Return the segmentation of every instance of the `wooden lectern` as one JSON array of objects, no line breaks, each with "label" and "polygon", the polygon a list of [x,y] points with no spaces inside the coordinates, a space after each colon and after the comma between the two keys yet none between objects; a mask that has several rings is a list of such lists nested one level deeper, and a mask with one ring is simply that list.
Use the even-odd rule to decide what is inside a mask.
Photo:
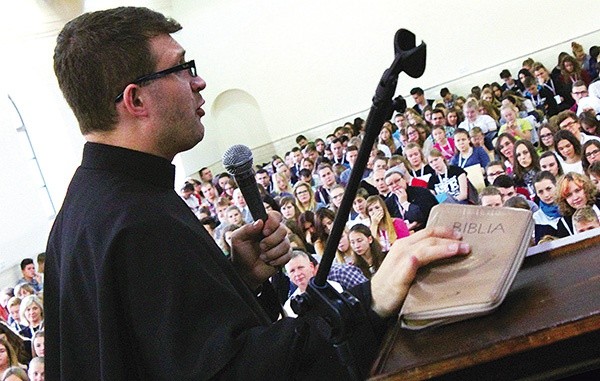
[{"label": "wooden lectern", "polygon": [[404,380],[441,379],[471,380],[556,379],[582,373],[593,374],[600,369],[600,235],[597,230],[585,232],[583,241],[577,236],[555,241],[531,249],[540,253],[527,257],[502,305],[492,314],[439,327],[417,331],[402,329],[398,324],[389,332],[372,370],[372,380]]}]

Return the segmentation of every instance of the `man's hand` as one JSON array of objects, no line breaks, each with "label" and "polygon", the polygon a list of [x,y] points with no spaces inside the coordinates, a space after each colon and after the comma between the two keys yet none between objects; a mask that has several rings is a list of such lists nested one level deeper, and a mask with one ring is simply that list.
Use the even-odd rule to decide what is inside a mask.
[{"label": "man's hand", "polygon": [[462,235],[449,228],[437,227],[435,228],[427,228],[409,236],[395,241],[383,262],[371,280],[372,298],[372,309],[382,317],[388,317],[398,312],[407,294],[409,288],[414,279],[419,268],[439,259],[460,255],[468,254],[471,250],[469,244],[461,242]]},{"label": "man's hand", "polygon": [[231,257],[232,263],[247,284],[252,290],[256,289],[265,281],[277,271],[277,267],[285,265],[289,261],[291,254],[291,249],[287,234],[285,227],[281,224],[281,215],[276,212],[269,212],[266,222],[259,220],[251,224],[245,225],[233,232],[232,237],[232,244]]}]

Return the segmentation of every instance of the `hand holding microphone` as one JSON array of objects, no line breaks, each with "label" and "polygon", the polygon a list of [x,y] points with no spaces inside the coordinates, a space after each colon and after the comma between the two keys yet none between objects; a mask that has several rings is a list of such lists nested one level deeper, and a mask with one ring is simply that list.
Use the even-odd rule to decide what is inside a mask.
[{"label": "hand holding microphone", "polygon": [[281,215],[276,212],[266,213],[257,185],[253,168],[253,158],[250,149],[243,145],[234,145],[223,154],[223,163],[227,170],[235,179],[244,197],[255,222],[250,225],[245,225],[235,231],[232,236],[232,251],[231,256],[233,264],[251,289],[256,289],[265,281],[277,271],[277,267],[286,264],[291,254],[290,244],[287,235],[287,231],[281,223]]}]

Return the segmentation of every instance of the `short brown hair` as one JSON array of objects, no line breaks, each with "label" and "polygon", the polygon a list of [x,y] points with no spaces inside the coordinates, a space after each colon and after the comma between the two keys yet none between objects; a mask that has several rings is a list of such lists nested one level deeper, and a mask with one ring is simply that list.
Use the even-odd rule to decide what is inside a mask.
[{"label": "short brown hair", "polygon": [[130,82],[141,76],[155,71],[156,61],[150,50],[149,39],[162,34],[171,34],[181,29],[180,24],[175,21],[147,8],[133,7],[120,7],[96,12],[86,13],[68,22],[57,37],[57,44],[54,51],[54,70],[64,96],[74,113],[79,123],[81,131],[84,135],[94,131],[111,131],[118,120],[115,105],[115,98]]}]

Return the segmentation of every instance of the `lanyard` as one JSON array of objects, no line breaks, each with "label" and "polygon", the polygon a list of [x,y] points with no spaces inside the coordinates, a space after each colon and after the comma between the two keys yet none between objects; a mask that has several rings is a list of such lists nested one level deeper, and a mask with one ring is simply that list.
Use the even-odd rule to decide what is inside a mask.
[{"label": "lanyard", "polygon": [[474,149],[470,148],[467,156],[466,156],[463,161],[463,157],[461,153],[460,155],[459,153],[458,162],[459,167],[464,168],[468,160],[471,156],[473,154],[473,150]]}]

